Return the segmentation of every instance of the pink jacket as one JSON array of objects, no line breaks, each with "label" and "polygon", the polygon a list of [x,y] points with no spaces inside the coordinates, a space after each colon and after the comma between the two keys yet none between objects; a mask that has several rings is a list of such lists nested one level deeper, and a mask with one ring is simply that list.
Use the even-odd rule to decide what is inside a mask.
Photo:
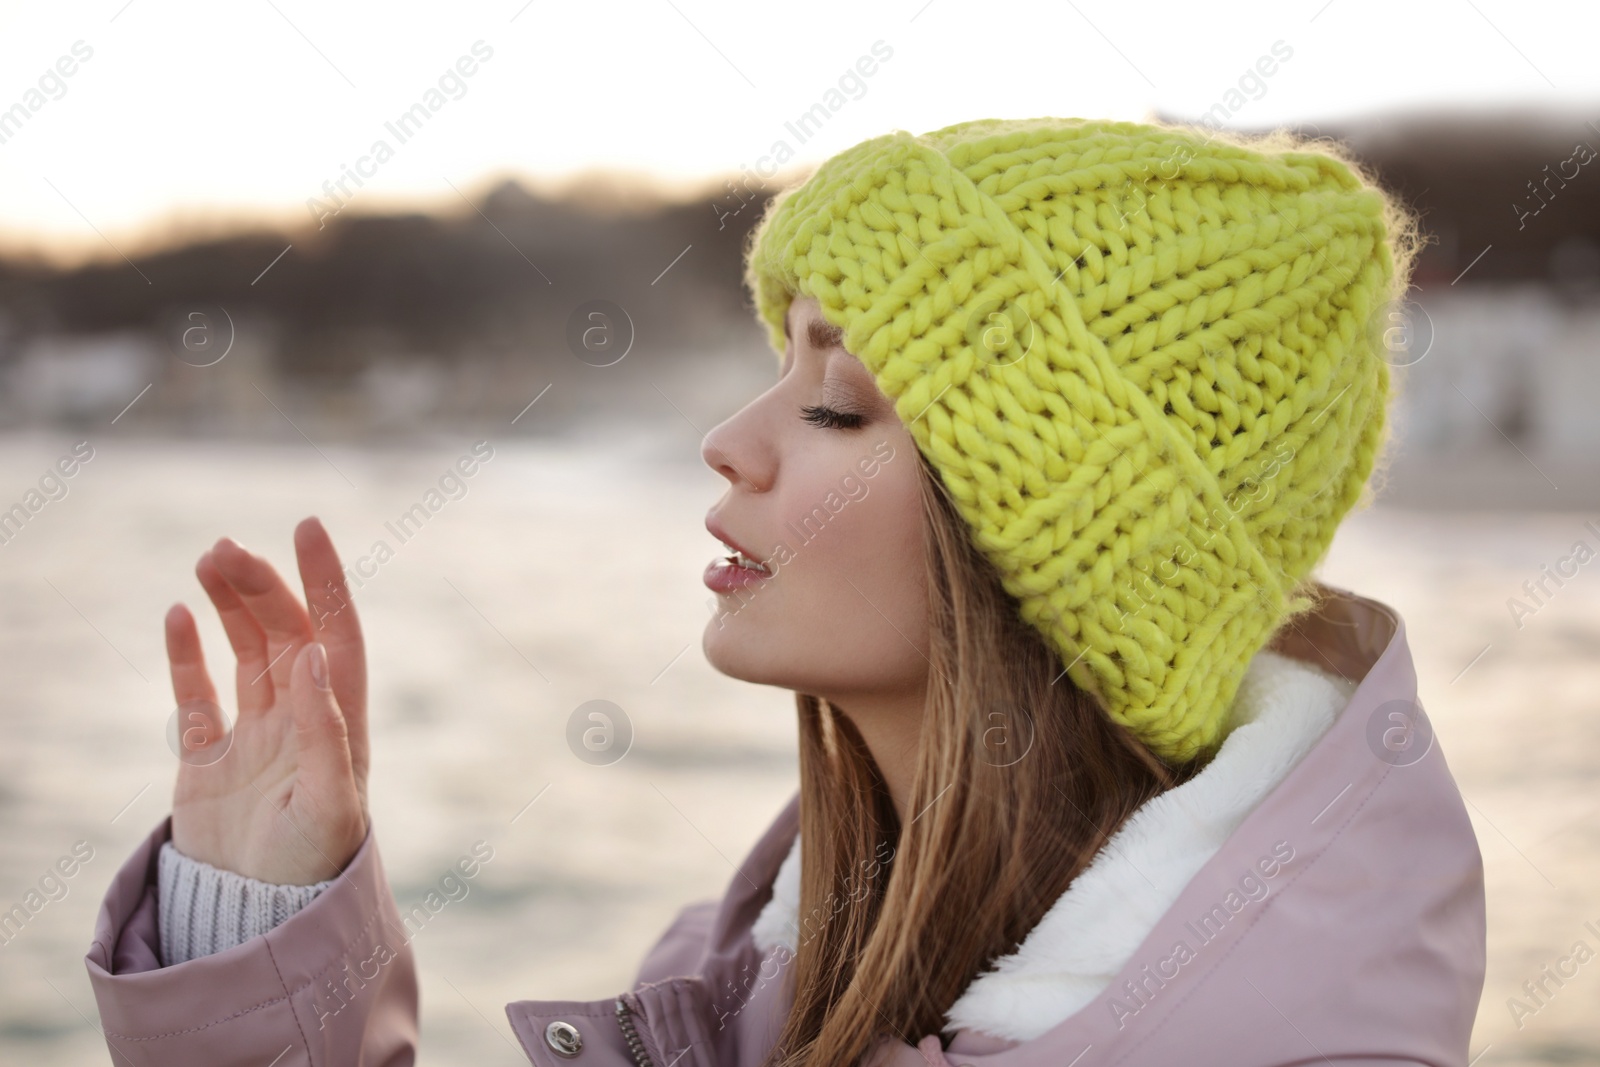
[{"label": "pink jacket", "polygon": [[[1439,747],[1416,712],[1416,678],[1401,619],[1384,604],[1334,589],[1317,615],[1273,644],[1275,649],[1360,682],[1330,728],[1243,820],[1182,890],[1105,990],[1059,1024],[1030,1040],[1010,1041],[962,1028],[943,1052],[937,1034],[884,1038],[874,1050],[876,1067],[1100,1067],[1174,1064],[1243,1067],[1425,1065],[1463,1067],[1485,973],[1485,912],[1482,861],[1465,808]],[[123,865],[107,891],[86,961],[113,1061],[131,1067],[349,1065],[396,1067],[414,1062],[417,1034],[417,987],[413,960],[372,836],[337,882],[279,927],[227,951],[164,968],[159,961],[156,910],[157,852],[171,831],[164,821]],[[545,1067],[755,1067],[772,1046],[790,1003],[777,976],[784,957],[758,948],[752,931],[799,829],[796,795],[750,850],[721,899],[688,904],[649,951],[628,991],[594,1001],[517,1001],[505,1008],[529,1061]],[[1245,903],[1238,888],[1243,877],[1271,877],[1271,894]]]}]

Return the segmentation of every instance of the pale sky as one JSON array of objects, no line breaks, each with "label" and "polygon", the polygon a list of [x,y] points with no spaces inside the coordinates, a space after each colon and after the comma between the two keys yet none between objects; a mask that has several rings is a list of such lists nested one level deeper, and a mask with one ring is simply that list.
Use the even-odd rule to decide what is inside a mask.
[{"label": "pale sky", "polygon": [[[393,156],[368,159],[361,188],[347,182],[350,211],[374,210],[405,201],[457,207],[497,176],[556,181],[595,166],[620,167],[678,181],[753,167],[780,140],[806,163],[896,128],[919,132],[971,118],[1061,115],[1141,119],[1154,112],[1195,119],[1241,85],[1234,126],[1310,121],[1415,107],[1553,106],[1600,121],[1597,5],[1496,0],[1338,0],[1218,4],[1083,0],[1012,4],[955,0],[824,1],[776,5],[699,1],[314,4],[307,0],[105,0],[69,4],[11,2],[0,8],[0,230],[32,245],[102,254],[137,246],[140,229],[158,219],[213,220],[264,213],[292,225],[312,219],[306,202],[384,139]],[[404,142],[385,126],[416,104],[434,108]],[[803,141],[785,124],[821,102],[828,121]]]}]

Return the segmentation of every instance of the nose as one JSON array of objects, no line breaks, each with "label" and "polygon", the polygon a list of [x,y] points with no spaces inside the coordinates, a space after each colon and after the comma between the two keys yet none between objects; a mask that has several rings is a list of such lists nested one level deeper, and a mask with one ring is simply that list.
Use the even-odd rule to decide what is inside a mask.
[{"label": "nose", "polygon": [[775,466],[769,435],[761,432],[762,417],[758,401],[753,401],[705,434],[700,449],[702,459],[710,468],[725,477],[731,485],[744,487],[753,491],[763,491],[770,486]]}]

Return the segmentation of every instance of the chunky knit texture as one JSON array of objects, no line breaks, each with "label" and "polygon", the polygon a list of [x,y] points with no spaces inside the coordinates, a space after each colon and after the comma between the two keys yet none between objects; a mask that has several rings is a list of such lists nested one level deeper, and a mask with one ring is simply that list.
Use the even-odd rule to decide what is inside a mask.
[{"label": "chunky knit texture", "polygon": [[1389,375],[1379,331],[1405,271],[1389,199],[1335,153],[1292,141],[1228,139],[1188,127],[1058,118],[965,121],[918,137],[899,130],[845,150],[773,200],[749,242],[745,279],[780,356],[789,302],[811,296],[890,399],[1027,620],[1047,636],[1073,680],[1162,758],[1178,763],[1214,752],[1246,665],[1283,622],[1313,604],[1305,582],[1346,512],[1357,503],[1384,442]]}]

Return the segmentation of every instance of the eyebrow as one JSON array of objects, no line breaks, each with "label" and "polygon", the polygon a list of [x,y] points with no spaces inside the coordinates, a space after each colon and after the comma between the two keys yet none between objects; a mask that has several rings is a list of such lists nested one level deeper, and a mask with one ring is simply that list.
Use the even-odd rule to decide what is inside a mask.
[{"label": "eyebrow", "polygon": [[[843,349],[843,329],[820,319],[811,319],[807,327],[807,339],[811,346],[820,350],[828,350],[834,348]],[[787,314],[784,321],[784,333],[786,339],[792,337]]]},{"label": "eyebrow", "polygon": [[808,339],[812,346],[820,350],[826,350],[834,348],[843,349],[843,331],[840,327],[829,324],[821,320],[812,320],[808,325]]}]

